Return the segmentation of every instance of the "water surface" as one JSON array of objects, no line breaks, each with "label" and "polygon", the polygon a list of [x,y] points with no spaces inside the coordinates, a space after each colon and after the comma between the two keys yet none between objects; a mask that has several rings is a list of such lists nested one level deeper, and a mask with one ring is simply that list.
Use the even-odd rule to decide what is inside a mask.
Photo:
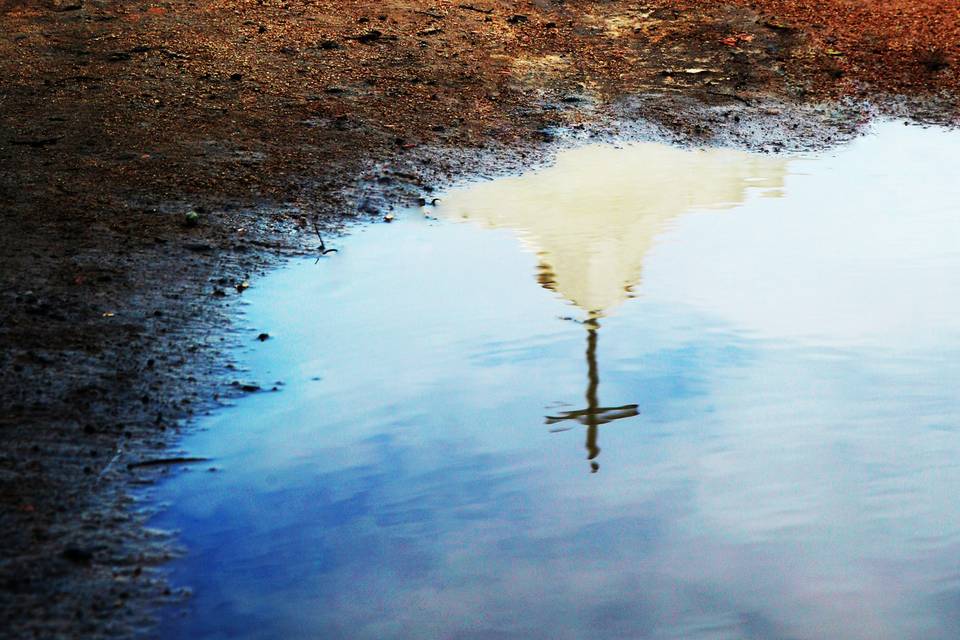
[{"label": "water surface", "polygon": [[[258,383],[284,382],[279,392],[257,394],[206,420],[185,444],[192,454],[213,456],[220,473],[184,473],[158,490],[171,505],[158,524],[180,530],[189,555],[174,565],[174,580],[194,587],[195,597],[161,627],[166,638],[737,639],[947,639],[960,630],[960,322],[960,185],[955,170],[960,134],[887,124],[848,147],[813,159],[658,146],[591,147],[562,155],[556,167],[526,176],[472,185],[445,195],[439,206],[357,232],[330,258],[303,261],[269,276],[248,292],[251,346],[243,356]],[[263,344],[253,339],[262,330],[274,337]]]}]

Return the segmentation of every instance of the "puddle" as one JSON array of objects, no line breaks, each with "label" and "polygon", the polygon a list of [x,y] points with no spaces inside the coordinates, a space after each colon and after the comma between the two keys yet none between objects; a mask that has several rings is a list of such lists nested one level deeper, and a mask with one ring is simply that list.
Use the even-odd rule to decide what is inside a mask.
[{"label": "puddle", "polygon": [[960,424],[960,182],[955,179],[959,134],[885,123],[873,135],[831,155],[809,158],[673,149],[655,145],[589,148],[564,154],[554,169],[452,192],[425,219],[416,211],[393,224],[368,227],[343,242],[336,257],[295,263],[249,290],[250,376],[265,385],[282,379],[281,392],[256,394],[206,420],[184,445],[193,454],[214,457],[219,473],[185,472],[156,490],[171,507],[156,524],[180,530],[190,554],[173,566],[174,581],[194,586],[195,596],[160,628],[164,638],[504,638],[953,639],[960,622]]}]

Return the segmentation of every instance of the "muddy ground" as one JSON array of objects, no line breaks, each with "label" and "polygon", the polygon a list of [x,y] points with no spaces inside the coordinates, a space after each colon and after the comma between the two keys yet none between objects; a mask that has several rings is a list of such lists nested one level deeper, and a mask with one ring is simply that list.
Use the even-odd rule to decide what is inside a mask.
[{"label": "muddy ground", "polygon": [[0,461],[0,636],[20,639],[149,635],[151,611],[182,596],[161,578],[172,540],[142,526],[149,513],[131,499],[132,491],[170,470],[171,445],[192,416],[254,389],[230,384],[243,378],[227,358],[229,345],[256,337],[230,330],[235,306],[265,268],[316,245],[314,222],[334,245],[340,228],[352,221],[379,221],[393,207],[413,206],[452,180],[478,174],[492,175],[543,162],[562,145],[618,135],[661,139],[680,144],[727,144],[770,152],[827,146],[848,139],[876,114],[901,114],[923,121],[956,123],[960,59],[960,22],[955,0],[701,0],[601,1],[224,0],[123,3],[106,0],[0,1]]}]

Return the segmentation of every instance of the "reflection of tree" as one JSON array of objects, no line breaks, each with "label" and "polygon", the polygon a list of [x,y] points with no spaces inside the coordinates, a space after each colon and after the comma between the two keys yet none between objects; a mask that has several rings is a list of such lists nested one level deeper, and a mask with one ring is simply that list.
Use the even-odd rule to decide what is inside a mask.
[{"label": "reflection of tree", "polygon": [[546,417],[548,425],[571,420],[587,427],[587,447],[592,470],[598,470],[598,426],[637,415],[637,406],[599,407],[596,353],[599,319],[631,297],[634,288],[641,286],[645,260],[661,233],[675,226],[677,219],[691,211],[732,209],[742,204],[752,190],[770,197],[780,197],[788,164],[783,158],[720,149],[700,150],[681,149],[659,144],[640,144],[621,149],[599,145],[562,153],[551,168],[521,177],[500,179],[449,193],[437,209],[441,216],[459,220],[474,220],[492,228],[516,229],[538,260],[537,281],[589,314],[587,355],[589,374],[586,408]]},{"label": "reflection of tree", "polygon": [[676,225],[676,221],[688,212],[731,209],[740,205],[751,191],[771,197],[777,196],[787,173],[787,162],[782,158],[719,149],[703,150],[680,149],[658,144],[640,144],[618,149],[607,146],[592,146],[561,153],[553,167],[521,177],[496,180],[449,193],[436,209],[439,215],[452,219],[477,221],[488,227],[515,229],[542,265],[537,279],[584,311],[610,312],[630,297],[630,289],[641,285],[646,257],[655,245],[660,234]]},{"label": "reflection of tree", "polygon": [[599,325],[599,321],[594,314],[585,323],[588,328],[586,357],[588,366],[588,385],[586,395],[587,405],[585,409],[563,412],[559,416],[546,416],[546,424],[555,424],[570,420],[576,421],[587,427],[586,446],[593,473],[599,470],[599,463],[595,460],[600,453],[600,449],[597,443],[599,426],[621,419],[639,416],[638,405],[632,404],[614,407],[600,407],[598,398],[599,378],[596,355]]}]

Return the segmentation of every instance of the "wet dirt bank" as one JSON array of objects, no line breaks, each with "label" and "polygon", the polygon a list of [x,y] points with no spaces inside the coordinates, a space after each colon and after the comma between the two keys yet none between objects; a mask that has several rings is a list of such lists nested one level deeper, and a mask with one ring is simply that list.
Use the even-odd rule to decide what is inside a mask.
[{"label": "wet dirt bank", "polygon": [[[169,467],[143,464],[172,457],[167,447],[190,416],[244,392],[225,354],[231,341],[256,339],[229,331],[232,310],[262,268],[315,245],[314,221],[329,235],[350,220],[379,220],[390,207],[413,205],[449,180],[467,175],[500,173],[546,160],[552,150],[579,138],[625,135],[776,151],[828,145],[848,138],[875,113],[899,113],[930,121],[956,122],[958,18],[949,1],[851,3],[775,0],[722,4],[691,2],[281,2],[275,1],[125,4],[101,0],[0,3],[0,280],[0,425],[4,444],[0,453],[0,530],[4,550],[0,564],[0,627],[15,637],[125,636],[149,628],[148,605],[180,596],[167,591],[156,569],[169,552],[169,541],[142,528],[143,517],[126,493]],[[200,213],[195,226],[184,215],[191,209]]]}]

